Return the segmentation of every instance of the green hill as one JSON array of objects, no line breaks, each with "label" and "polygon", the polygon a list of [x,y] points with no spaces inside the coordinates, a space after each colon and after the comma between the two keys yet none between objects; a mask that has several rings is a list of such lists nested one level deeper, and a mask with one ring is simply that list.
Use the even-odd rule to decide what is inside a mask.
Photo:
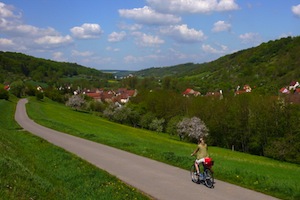
[{"label": "green hill", "polygon": [[178,78],[183,82],[187,82],[200,90],[230,90],[234,89],[239,85],[249,84],[251,87],[255,87],[264,92],[277,93],[279,88],[289,84],[291,81],[300,79],[300,59],[299,55],[300,49],[300,36],[296,37],[289,37],[267,42],[255,47],[224,56],[214,61],[200,64],[189,63],[168,67],[152,68],[136,72],[135,75],[145,77],[152,76],[160,78],[168,76],[172,76]]},{"label": "green hill", "polygon": [[112,74],[104,73],[95,69],[82,66],[75,63],[59,62],[38,58],[20,53],[10,52],[4,52],[0,51],[0,83],[7,82],[9,83],[15,80],[21,79],[26,80],[32,80],[37,82],[48,83],[52,84],[62,79],[68,78],[72,78],[76,77],[76,79],[81,78],[92,80],[96,80],[112,78]]},{"label": "green hill", "polygon": [[[300,36],[296,37],[289,37],[267,42],[255,47],[233,53],[222,57],[214,61],[200,64],[190,63],[180,64],[175,66],[151,68],[138,71],[118,71],[118,75],[114,69],[112,73],[106,70],[105,73],[95,69],[82,66],[75,63],[57,62],[45,59],[37,58],[19,53],[7,52],[0,52],[0,83],[11,82],[18,79],[29,80],[50,84],[56,83],[60,80],[66,80],[70,82],[80,79],[88,80],[91,83],[102,82],[101,88],[106,85],[105,80],[111,79],[114,76],[125,76],[131,73],[138,77],[155,77],[160,79],[166,77],[171,77],[177,80],[177,85],[181,86],[180,90],[188,86],[198,90],[202,92],[223,90],[224,92],[233,90],[240,86],[247,84],[261,93],[274,94],[278,94],[278,90],[293,81],[298,81],[300,77],[300,58],[297,53],[300,52]],[[99,84],[89,84],[95,86],[99,86]]]}]

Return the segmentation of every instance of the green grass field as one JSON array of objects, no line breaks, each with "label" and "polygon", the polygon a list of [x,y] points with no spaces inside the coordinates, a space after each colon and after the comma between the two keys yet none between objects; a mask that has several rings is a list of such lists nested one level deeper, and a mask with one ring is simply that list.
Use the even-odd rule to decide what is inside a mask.
[{"label": "green grass field", "polygon": [[123,200],[125,196],[128,199],[150,199],[133,188],[125,184],[116,178],[81,159],[67,152],[60,148],[56,147],[42,139],[38,138],[27,132],[22,130],[14,120],[14,114],[17,99],[10,101],[0,100],[0,199],[10,200],[35,199],[62,199],[66,200],[85,199],[108,199],[106,200],[116,199]]},{"label": "green grass field", "polygon": [[[32,99],[27,106],[29,116],[37,122],[45,126],[84,138],[112,146],[176,166],[185,169],[189,169],[194,159],[190,155],[196,145],[179,141],[179,138],[160,133],[153,132],[134,128],[114,123],[91,114],[75,111],[63,105],[47,100],[43,102]],[[216,178],[261,192],[283,199],[300,199],[300,184],[298,184],[300,177],[300,170],[299,165],[281,162],[270,159],[264,157],[254,156],[215,147],[209,147],[209,151],[211,156],[215,161],[214,169]]]},{"label": "green grass field", "polygon": [[[106,120],[91,114],[75,111],[65,106],[46,99],[42,102],[31,98],[27,108],[29,116],[37,122],[45,126],[84,138],[112,146],[173,165],[185,169],[189,169],[194,159],[190,155],[196,145],[182,142],[176,137],[172,137],[168,135],[134,128],[110,122]],[[298,183],[300,176],[300,169],[298,165],[276,161],[262,157],[245,154],[215,147],[209,147],[209,151],[215,162],[214,170],[216,178],[271,195],[283,199],[300,199],[300,187]]]}]

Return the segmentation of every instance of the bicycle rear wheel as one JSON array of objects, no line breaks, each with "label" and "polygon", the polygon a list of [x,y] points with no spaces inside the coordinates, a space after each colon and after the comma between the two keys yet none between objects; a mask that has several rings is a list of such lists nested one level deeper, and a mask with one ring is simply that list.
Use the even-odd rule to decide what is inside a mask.
[{"label": "bicycle rear wheel", "polygon": [[213,188],[214,186],[214,177],[212,171],[209,169],[205,169],[204,173],[205,177],[204,175],[205,179],[205,185],[210,188]]},{"label": "bicycle rear wheel", "polygon": [[199,182],[199,177],[198,177],[196,169],[194,163],[191,167],[190,173],[192,182],[197,183]]}]

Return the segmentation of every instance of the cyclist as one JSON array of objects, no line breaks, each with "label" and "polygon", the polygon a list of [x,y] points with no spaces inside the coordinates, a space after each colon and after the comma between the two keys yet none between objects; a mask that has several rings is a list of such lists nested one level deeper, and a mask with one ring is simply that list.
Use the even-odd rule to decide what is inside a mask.
[{"label": "cyclist", "polygon": [[205,142],[203,137],[200,137],[198,143],[196,150],[190,155],[193,156],[196,154],[197,154],[195,162],[195,165],[194,163],[197,173],[197,175],[201,175],[200,174],[199,164],[204,162],[205,161],[205,157],[208,157],[208,148],[206,143]]}]

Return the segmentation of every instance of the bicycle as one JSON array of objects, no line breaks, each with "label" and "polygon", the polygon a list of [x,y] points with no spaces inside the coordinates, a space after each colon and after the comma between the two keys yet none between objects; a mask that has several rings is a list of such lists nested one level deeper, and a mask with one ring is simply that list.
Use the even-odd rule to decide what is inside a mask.
[{"label": "bicycle", "polygon": [[[212,169],[211,169],[214,164],[214,161],[210,158],[205,158],[205,161],[203,162],[202,163],[204,170],[198,176],[194,163],[193,164],[190,171],[192,182],[197,183],[201,183],[205,184],[208,188],[214,188],[214,178]],[[200,170],[200,167],[198,163],[199,168]]]}]

